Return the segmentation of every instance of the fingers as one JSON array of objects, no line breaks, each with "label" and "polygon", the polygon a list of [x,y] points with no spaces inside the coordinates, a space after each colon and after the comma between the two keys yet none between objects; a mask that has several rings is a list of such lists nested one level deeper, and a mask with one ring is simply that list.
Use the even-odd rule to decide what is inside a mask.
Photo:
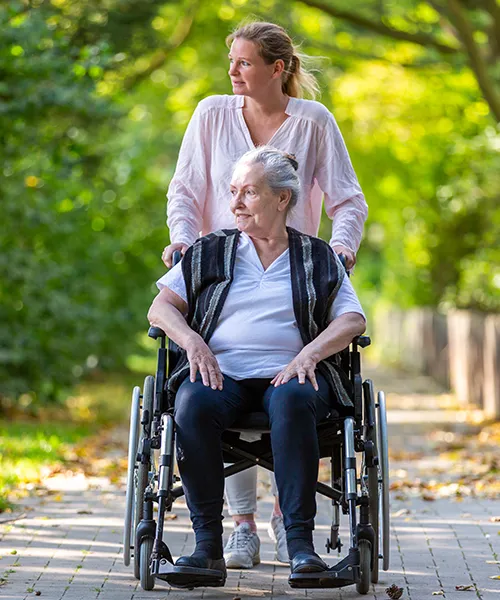
[{"label": "fingers", "polygon": [[191,383],[194,383],[196,379],[196,374],[198,370],[198,366],[196,362],[194,361],[190,361],[190,379]]},{"label": "fingers", "polygon": [[168,269],[172,267],[172,256],[173,252],[171,251],[170,250],[170,246],[166,246],[162,254],[162,260]]},{"label": "fingers", "polygon": [[352,269],[356,263],[356,258],[355,254],[351,253],[350,252],[347,256],[346,265],[348,270]]},{"label": "fingers", "polygon": [[315,391],[319,391],[319,387],[317,381],[315,373],[315,369],[311,368],[307,371],[307,376],[313,386],[313,387]]},{"label": "fingers", "polygon": [[211,359],[201,358],[190,360],[190,380],[193,384],[196,380],[196,375],[199,371],[203,386],[210,387],[214,390],[223,390],[223,375],[215,358]]},{"label": "fingers", "polygon": [[176,251],[180,251],[182,256],[183,256],[188,248],[187,244],[175,243],[165,247],[162,254],[162,260],[168,269],[172,267],[172,263],[173,253]]},{"label": "fingers", "polygon": [[296,376],[300,384],[305,384],[308,378],[316,392],[319,388],[315,373],[315,365],[308,364],[296,365],[290,363],[286,368],[275,376],[271,382],[274,387],[285,384]]}]

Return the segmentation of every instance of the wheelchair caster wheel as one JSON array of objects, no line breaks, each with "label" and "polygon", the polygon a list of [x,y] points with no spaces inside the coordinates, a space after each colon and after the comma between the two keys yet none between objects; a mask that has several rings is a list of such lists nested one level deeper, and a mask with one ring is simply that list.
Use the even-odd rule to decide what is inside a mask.
[{"label": "wheelchair caster wheel", "polygon": [[356,585],[357,592],[364,595],[369,591],[371,576],[371,543],[367,540],[360,540],[359,543],[360,567],[360,578]]},{"label": "wheelchair caster wheel", "polygon": [[153,590],[155,583],[155,578],[151,573],[150,566],[150,562],[154,541],[152,538],[144,537],[141,542],[138,551],[140,558],[139,562],[140,580],[141,586],[145,591],[149,591]]}]

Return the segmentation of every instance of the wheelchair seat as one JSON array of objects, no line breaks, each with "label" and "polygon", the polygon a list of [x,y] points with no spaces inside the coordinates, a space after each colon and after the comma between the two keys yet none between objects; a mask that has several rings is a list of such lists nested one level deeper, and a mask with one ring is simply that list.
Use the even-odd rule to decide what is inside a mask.
[{"label": "wheelchair seat", "polygon": [[[254,431],[260,433],[270,433],[270,426],[267,414],[264,412],[249,412],[239,416],[229,431]],[[328,423],[346,417],[349,409],[347,409],[341,413],[333,407],[327,418],[320,423]]]}]

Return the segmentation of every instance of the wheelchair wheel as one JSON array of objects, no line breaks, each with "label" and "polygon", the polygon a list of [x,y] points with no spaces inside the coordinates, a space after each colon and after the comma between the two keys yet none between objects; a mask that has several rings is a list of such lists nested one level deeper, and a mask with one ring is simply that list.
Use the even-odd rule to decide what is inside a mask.
[{"label": "wheelchair wheel", "polygon": [[382,484],[381,497],[381,521],[382,523],[381,534],[383,561],[383,570],[387,571],[389,569],[390,547],[390,524],[389,501],[389,468],[388,445],[387,417],[385,396],[384,392],[379,391],[377,397],[377,418],[379,462],[380,467]]},{"label": "wheelchair wheel", "polygon": [[140,558],[140,582],[143,589],[147,591],[153,590],[155,583],[155,578],[150,571],[150,562],[154,541],[151,537],[144,537],[141,541],[138,551]]},{"label": "wheelchair wheel", "polygon": [[[373,556],[373,567],[371,571],[371,583],[377,583],[379,576],[379,519],[381,491],[381,478],[379,475],[380,468],[378,464],[372,467],[367,467],[368,490],[370,503],[369,507],[370,515],[370,522],[374,531],[374,543],[372,548]],[[364,384],[365,402],[365,420],[367,424],[370,422],[376,424],[372,427],[366,427],[366,439],[374,444],[374,456],[378,457],[378,449],[375,409],[375,398],[372,380],[366,380]]]},{"label": "wheelchair wheel", "polygon": [[360,556],[360,578],[356,585],[357,592],[364,595],[369,591],[371,575],[371,557],[372,551],[371,544],[368,540],[360,539],[358,545]]},{"label": "wheelchair wheel", "polygon": [[[149,459],[147,463],[139,462],[134,477],[135,491],[134,514],[134,544],[135,542],[135,532],[139,524],[143,518],[144,508],[144,504],[143,500],[145,491],[148,484],[151,463]],[[138,446],[139,451],[145,438],[150,437],[150,428],[152,419],[155,377],[149,376],[145,378],[142,397],[142,403],[141,422],[142,426]],[[140,553],[138,549],[134,553],[134,574],[137,579],[141,579],[140,570]],[[145,416],[147,412],[148,422],[145,422]]]},{"label": "wheelchair wheel", "polygon": [[139,435],[140,419],[140,389],[137,385],[133,390],[131,406],[129,436],[127,482],[126,493],[125,516],[124,520],[123,557],[124,565],[129,566],[130,562],[132,537],[135,532],[133,521],[134,488],[135,466]]}]

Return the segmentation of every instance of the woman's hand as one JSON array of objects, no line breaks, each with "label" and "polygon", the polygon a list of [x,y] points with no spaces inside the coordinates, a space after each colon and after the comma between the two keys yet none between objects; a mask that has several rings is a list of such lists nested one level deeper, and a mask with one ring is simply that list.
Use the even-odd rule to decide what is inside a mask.
[{"label": "woman's hand", "polygon": [[217,360],[207,344],[197,333],[190,342],[185,347],[190,366],[190,381],[195,382],[197,372],[199,371],[204,385],[213,389],[223,390],[223,375],[218,364]]},{"label": "woman's hand", "polygon": [[339,257],[342,253],[345,257],[346,261],[346,266],[347,270],[352,269],[356,263],[356,255],[353,251],[346,247],[341,245],[332,246],[334,251]]},{"label": "woman's hand", "polygon": [[316,392],[319,388],[315,375],[315,371],[318,360],[304,348],[281,372],[277,374],[271,382],[275,387],[286,383],[293,378],[297,377],[300,384],[305,384],[306,378],[307,376]]},{"label": "woman's hand", "polygon": [[189,246],[183,243],[172,243],[164,248],[162,255],[162,259],[164,263],[168,268],[172,268],[172,257],[174,252],[178,250],[183,256]]}]

